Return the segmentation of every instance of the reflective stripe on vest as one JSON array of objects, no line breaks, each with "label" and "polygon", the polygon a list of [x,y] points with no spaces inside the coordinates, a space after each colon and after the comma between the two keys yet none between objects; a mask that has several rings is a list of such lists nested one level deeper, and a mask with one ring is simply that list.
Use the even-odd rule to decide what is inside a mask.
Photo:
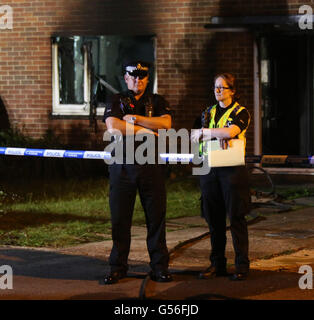
[{"label": "reflective stripe on vest", "polygon": [[[216,109],[217,105],[214,105],[210,110],[210,120],[209,127],[207,127],[211,129],[214,128],[220,128],[229,127],[227,123],[228,121],[232,121],[233,120],[230,116],[232,112],[236,109],[236,115],[240,112],[245,108],[240,106],[236,101],[233,106],[223,114],[223,115],[216,124],[215,121]],[[241,132],[236,138],[240,139],[244,141],[244,150],[245,152],[246,140],[245,135],[247,128]],[[200,154],[204,154],[204,155],[208,154],[207,150],[206,149],[204,153],[203,150],[203,143],[204,142],[200,143]],[[250,118],[249,121],[250,123]]]}]

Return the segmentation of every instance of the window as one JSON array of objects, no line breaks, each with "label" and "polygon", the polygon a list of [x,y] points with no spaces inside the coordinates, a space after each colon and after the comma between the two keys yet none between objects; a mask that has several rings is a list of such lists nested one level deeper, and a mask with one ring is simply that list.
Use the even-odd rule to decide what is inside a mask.
[{"label": "window", "polygon": [[52,38],[52,69],[53,103],[52,116],[90,116],[92,113],[96,115],[103,115],[105,105],[110,103],[112,95],[127,89],[121,72],[123,63],[128,60],[139,59],[146,61],[151,62],[153,67],[150,71],[150,85],[149,90],[156,92],[157,85],[155,67],[155,38],[152,36],[107,36],[56,36]]}]

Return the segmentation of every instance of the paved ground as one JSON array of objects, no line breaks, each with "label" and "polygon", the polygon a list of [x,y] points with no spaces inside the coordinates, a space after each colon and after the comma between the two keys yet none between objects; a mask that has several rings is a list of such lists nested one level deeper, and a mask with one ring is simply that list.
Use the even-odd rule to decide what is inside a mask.
[{"label": "paved ground", "polygon": [[[167,241],[171,255],[170,268],[173,273],[174,281],[166,284],[155,283],[145,278],[149,268],[145,239],[146,235],[145,227],[134,227],[130,257],[129,277],[114,285],[103,285],[102,278],[105,272],[109,271],[108,262],[112,241],[107,241],[53,250],[45,248],[36,249],[4,246],[0,247],[0,265],[10,265],[13,269],[13,289],[0,290],[0,299],[75,299],[109,300],[116,299],[164,299],[168,300],[187,299],[214,299],[295,300],[314,300],[314,289],[301,290],[298,284],[301,276],[298,272],[300,265],[309,265],[314,269],[314,206],[314,198],[304,198],[296,202],[304,208],[285,212],[273,208],[256,209],[253,214],[263,213],[263,218],[256,221],[249,226],[251,270],[250,277],[245,282],[231,282],[227,277],[207,280],[198,280],[196,276],[198,271],[208,266],[209,244],[206,223],[200,217],[171,220],[167,226]],[[229,270],[233,271],[233,251],[229,231],[228,233],[227,257]],[[200,238],[174,251],[178,244],[198,237]]]}]

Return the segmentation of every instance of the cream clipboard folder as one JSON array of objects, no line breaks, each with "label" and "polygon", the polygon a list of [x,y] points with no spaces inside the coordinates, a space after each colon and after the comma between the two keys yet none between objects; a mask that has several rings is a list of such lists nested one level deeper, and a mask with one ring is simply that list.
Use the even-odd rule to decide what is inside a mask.
[{"label": "cream clipboard folder", "polygon": [[208,163],[209,167],[219,167],[234,166],[245,165],[244,141],[240,139],[232,139],[228,140],[229,146],[227,149],[223,150],[220,146],[220,142],[217,140],[207,141],[206,145],[208,152]]}]

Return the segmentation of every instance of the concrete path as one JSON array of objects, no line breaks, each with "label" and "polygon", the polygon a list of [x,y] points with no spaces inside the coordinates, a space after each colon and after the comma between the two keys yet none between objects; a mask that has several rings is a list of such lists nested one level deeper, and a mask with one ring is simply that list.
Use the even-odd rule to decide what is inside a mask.
[{"label": "concrete path", "polygon": [[[117,299],[136,299],[140,298],[173,300],[182,299],[272,299],[314,300],[314,289],[301,290],[298,284],[301,276],[298,272],[300,266],[309,265],[314,269],[314,207],[307,207],[295,211],[272,213],[276,210],[264,210],[263,220],[249,226],[251,270],[249,278],[242,282],[233,282],[226,278],[218,278],[206,280],[197,280],[197,273],[208,266],[209,242],[208,229],[204,220],[199,217],[175,219],[167,223],[167,239],[168,247],[171,252],[170,269],[173,274],[174,282],[163,284],[145,280],[145,290],[143,290],[144,280],[149,269],[145,238],[146,234],[145,227],[132,227],[129,277],[114,285],[103,285],[102,280],[105,273],[109,271],[108,260],[112,243],[106,241],[59,249],[11,247],[7,246],[0,247],[0,265],[10,265],[13,270],[13,289],[0,289],[0,299],[76,299],[108,300]],[[233,261],[234,257],[230,232],[228,232],[228,242],[226,252],[229,270],[233,271]],[[177,245],[185,241],[197,237],[202,238],[172,252]],[[306,199],[306,204],[311,205],[310,199]],[[262,214],[263,209],[255,209]]]}]

